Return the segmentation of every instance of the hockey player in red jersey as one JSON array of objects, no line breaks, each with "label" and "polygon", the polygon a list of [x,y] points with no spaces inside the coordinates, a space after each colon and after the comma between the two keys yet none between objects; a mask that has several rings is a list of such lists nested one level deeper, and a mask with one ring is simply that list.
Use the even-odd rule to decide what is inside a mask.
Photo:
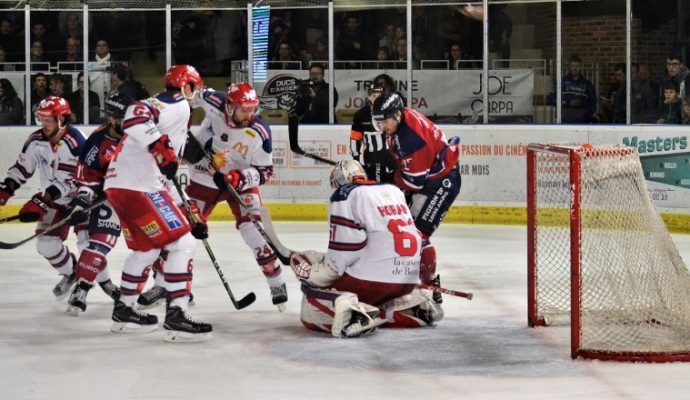
[{"label": "hockey player in red jersey", "polygon": [[77,314],[86,310],[86,297],[95,280],[114,301],[118,299],[120,290],[110,280],[107,271],[107,255],[116,243],[121,231],[119,219],[110,202],[106,201],[90,213],[85,211],[93,202],[106,196],[103,190],[104,179],[111,160],[123,134],[122,123],[126,110],[134,101],[131,97],[123,93],[115,93],[106,99],[104,111],[108,121],[93,131],[82,147],[74,177],[78,187],[77,196],[70,202],[72,223],[79,224],[88,222],[88,246],[81,251],[76,270],[77,285],[68,300],[68,313]]},{"label": "hockey player in red jersey", "polygon": [[330,199],[329,210],[330,238],[327,254],[310,251],[293,254],[290,261],[293,272],[305,283],[300,320],[309,329],[331,332],[335,337],[353,337],[372,332],[378,325],[388,322],[390,327],[419,327],[428,326],[443,319],[442,307],[433,301],[430,293],[419,289],[420,265],[422,238],[415,227],[403,194],[396,186],[368,181],[365,171],[357,161],[340,161],[331,173],[331,185],[336,189]]},{"label": "hockey player in red jersey", "polygon": [[[5,204],[20,186],[26,183],[38,169],[40,180],[40,185],[43,191],[34,195],[21,209],[19,213],[21,222],[38,222],[36,230],[38,233],[66,217],[66,207],[72,199],[72,195],[76,188],[72,176],[77,164],[80,149],[85,139],[83,133],[71,125],[75,118],[71,111],[69,104],[64,98],[49,96],[40,102],[35,113],[36,121],[42,127],[30,135],[16,161],[9,169],[4,182],[0,183],[0,206]],[[68,235],[70,226],[66,224],[38,238],[36,244],[37,252],[44,257],[62,277],[53,290],[53,294],[60,299],[66,296],[75,282],[74,270],[76,262],[76,258],[64,243]],[[86,235],[85,226],[75,228],[80,246],[86,244]]]},{"label": "hockey player in red jersey", "polygon": [[[449,144],[442,132],[437,126],[418,111],[405,107],[398,93],[384,93],[374,101],[372,112],[372,117],[382,132],[386,134],[388,148],[398,167],[394,175],[394,184],[405,192],[415,225],[422,234],[424,242],[421,257],[421,282],[439,284],[440,280],[436,272],[436,252],[429,239],[437,228],[458,195],[461,187],[461,178],[458,166],[459,153],[457,143],[459,139],[454,137]],[[435,292],[434,297],[437,302],[442,302],[441,294]]]},{"label": "hockey player in red jersey", "polygon": [[[186,192],[201,210],[204,216],[208,216],[219,202],[227,202],[234,216],[237,228],[247,246],[251,248],[257,262],[268,282],[273,303],[283,312],[287,299],[286,280],[276,255],[251,221],[248,211],[256,220],[260,220],[259,208],[262,204],[258,186],[265,184],[273,174],[272,143],[270,125],[255,115],[260,100],[249,83],[236,83],[231,85],[226,93],[209,89],[204,90],[195,105],[204,109],[206,115],[197,140],[191,139],[185,150],[185,158],[193,164]],[[240,195],[248,207],[249,211],[236,202],[227,190],[227,185],[231,185]],[[204,152],[213,154],[215,168],[209,168],[209,162],[205,156]],[[198,148],[200,142],[204,149]]]},{"label": "hockey player in red jersey", "polygon": [[[151,265],[164,253],[162,269],[168,298],[164,326],[166,333],[164,340],[174,342],[207,340],[211,335],[212,325],[190,319],[187,310],[192,282],[193,258],[196,246],[194,238],[207,238],[207,230],[202,220],[188,215],[177,206],[183,202],[171,184],[178,167],[178,156],[186,140],[191,111],[190,102],[203,87],[201,76],[192,66],[176,64],[167,71],[164,79],[166,91],[144,100],[135,102],[127,108],[123,123],[124,134],[107,171],[104,188],[108,198],[119,217],[126,242],[131,251],[124,264],[121,282],[121,295],[113,310],[113,332],[147,332],[157,329],[157,316],[138,311],[134,307],[148,276]],[[196,221],[191,227],[188,219]]]}]

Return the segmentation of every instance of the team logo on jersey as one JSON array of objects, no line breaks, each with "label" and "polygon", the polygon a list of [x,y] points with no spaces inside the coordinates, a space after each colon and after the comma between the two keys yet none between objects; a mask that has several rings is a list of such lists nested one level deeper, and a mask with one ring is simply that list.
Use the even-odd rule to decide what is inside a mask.
[{"label": "team logo on jersey", "polygon": [[166,223],[170,229],[175,229],[179,228],[183,226],[183,224],[178,217],[174,210],[171,206],[166,198],[160,193],[156,192],[157,193],[146,193],[152,202],[156,210]]},{"label": "team logo on jersey", "polygon": [[253,139],[256,138],[256,132],[255,134],[252,130],[246,129],[245,128],[244,133],[249,136]]},{"label": "team logo on jersey", "polygon": [[223,142],[227,142],[229,138],[228,134],[227,133],[223,133],[222,135],[221,133],[220,140]]},{"label": "team logo on jersey", "polygon": [[232,148],[238,152],[243,158],[246,158],[248,153],[248,146],[242,143],[238,142],[234,144]]},{"label": "team logo on jersey", "polygon": [[221,170],[226,167],[228,163],[228,159],[229,149],[223,149],[225,150],[215,151],[213,153],[213,164],[208,167],[213,167],[215,169]]},{"label": "team logo on jersey", "polygon": [[147,234],[149,237],[153,237],[159,234],[160,234],[161,230],[159,225],[158,225],[156,221],[151,221],[150,223],[142,227],[142,229],[146,235]]}]

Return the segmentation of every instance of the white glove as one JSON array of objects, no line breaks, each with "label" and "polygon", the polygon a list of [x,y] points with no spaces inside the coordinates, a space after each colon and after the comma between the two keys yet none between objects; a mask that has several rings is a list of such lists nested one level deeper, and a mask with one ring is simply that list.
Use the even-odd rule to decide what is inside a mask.
[{"label": "white glove", "polygon": [[300,253],[292,253],[290,261],[290,265],[296,275],[300,279],[305,281],[313,287],[328,287],[333,281],[339,277],[338,270],[331,260],[323,253],[310,250]]}]

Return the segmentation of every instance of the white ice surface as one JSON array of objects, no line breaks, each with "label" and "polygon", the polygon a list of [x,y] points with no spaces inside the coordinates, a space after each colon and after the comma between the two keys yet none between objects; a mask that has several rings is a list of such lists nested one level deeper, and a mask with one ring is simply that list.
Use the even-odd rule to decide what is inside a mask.
[{"label": "white ice surface", "polygon": [[[290,302],[285,313],[280,314],[270,302],[268,286],[232,223],[212,223],[210,243],[237,298],[254,290],[258,301],[242,311],[234,310],[202,246],[198,246],[194,275],[195,305],[189,314],[200,320],[213,323],[214,339],[201,344],[170,344],[162,342],[162,328],[151,334],[127,335],[109,333],[112,302],[96,287],[89,295],[87,312],[76,318],[64,314],[65,302],[56,302],[50,290],[59,278],[36,252],[32,242],[14,250],[2,250],[0,288],[0,399],[393,399],[690,399],[690,364],[635,364],[571,360],[566,328],[526,328],[526,236],[524,227],[443,225],[434,236],[443,286],[475,293],[474,301],[445,296],[446,319],[433,329],[383,330],[368,338],[341,340],[305,330],[299,322],[299,286],[288,269]],[[324,250],[327,243],[326,223],[275,223],[283,242],[292,248]],[[31,226],[10,224],[0,226],[0,241],[15,242],[31,235]],[[120,242],[108,260],[117,283],[127,248]],[[673,236],[686,262],[690,259],[690,236]],[[163,320],[164,307],[153,309]]]}]

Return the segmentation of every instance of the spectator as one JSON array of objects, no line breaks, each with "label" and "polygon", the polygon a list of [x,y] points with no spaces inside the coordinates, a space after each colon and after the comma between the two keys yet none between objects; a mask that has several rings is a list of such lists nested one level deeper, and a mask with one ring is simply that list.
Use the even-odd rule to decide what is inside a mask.
[{"label": "spectator", "polygon": [[[301,122],[308,124],[325,124],[329,123],[329,110],[328,106],[329,100],[329,84],[324,81],[324,75],[325,71],[322,65],[314,64],[309,68],[309,80],[304,83],[300,89],[298,96],[296,107],[296,114],[302,116]],[[338,100],[337,92],[334,88],[334,102],[333,107],[336,107]]]},{"label": "spectator", "polygon": [[44,46],[40,39],[32,42],[30,54],[30,62],[34,63],[35,62],[45,63],[50,61],[46,55],[44,50]]},{"label": "spectator", "polygon": [[[288,42],[290,44],[290,27],[285,23],[281,17],[272,17],[271,21],[269,25],[269,54],[274,57],[278,54],[280,45],[284,42]],[[291,48],[294,46],[290,45]]]},{"label": "spectator", "polygon": [[32,25],[31,36],[31,40],[32,44],[39,40],[42,44],[42,51],[41,53],[43,58],[40,62],[45,62],[50,61],[56,58],[56,54],[54,54],[59,52],[55,42],[50,36],[46,35],[46,29],[45,25],[41,22],[37,22]]},{"label": "spectator", "polygon": [[71,62],[76,63],[82,61],[82,52],[81,43],[79,39],[73,38],[72,37],[67,39],[65,43],[66,45],[65,53],[62,61]]},{"label": "spectator", "polygon": [[140,100],[149,97],[149,93],[141,83],[133,79],[129,70],[124,64],[114,64],[111,69],[111,94],[117,92],[126,94],[136,100]]},{"label": "spectator", "polygon": [[[73,112],[76,116],[75,124],[84,124],[85,122],[83,109],[84,105],[84,73],[80,72],[78,75],[78,89],[64,97],[68,101]],[[97,93],[89,89],[89,123],[92,124],[99,123],[100,99]]]},{"label": "spectator", "polygon": [[459,69],[463,69],[468,67],[468,64],[462,62],[463,60],[462,53],[462,49],[459,43],[452,43],[448,55],[448,60],[449,64],[448,67],[450,70]]},{"label": "spectator", "polygon": [[626,78],[625,73],[626,69],[626,65],[622,63],[614,65],[614,81],[607,91],[607,95],[603,99],[602,106],[605,116],[602,120],[606,122],[610,122],[616,124],[626,124]]},{"label": "spectator", "polygon": [[50,94],[51,96],[60,97],[64,98],[66,94],[65,89],[65,83],[64,78],[60,73],[56,73],[51,76],[49,80]]},{"label": "spectator", "polygon": [[22,125],[26,122],[24,116],[25,112],[23,104],[19,98],[13,86],[9,80],[1,77],[0,82],[0,125]]},{"label": "spectator", "polygon": [[[592,83],[582,75],[581,70],[582,62],[578,55],[573,54],[569,59],[568,64],[568,73],[562,77],[562,122],[567,123],[590,123],[598,121],[597,113],[597,97],[596,90]],[[549,95],[548,104],[555,105],[556,99],[556,88],[554,87]]]},{"label": "spectator", "polygon": [[61,32],[64,39],[74,38],[80,40],[81,42],[83,30],[79,16],[75,13],[69,13],[66,20],[65,24],[61,28]]},{"label": "spectator", "polygon": [[290,41],[285,40],[280,43],[278,47],[277,54],[271,59],[270,69],[301,69],[301,64],[297,57],[293,47]]},{"label": "spectator", "polygon": [[173,54],[175,58],[175,63],[179,65],[184,64],[191,64],[198,65],[203,62],[205,55],[204,39],[205,29],[208,21],[202,12],[188,12],[180,14],[184,16],[182,19],[176,19],[173,23],[172,29],[173,47]]},{"label": "spectator", "polygon": [[31,100],[32,112],[44,98],[50,95],[48,88],[48,80],[45,74],[41,73],[37,73],[33,79],[33,88],[31,92]]},{"label": "spectator", "polygon": [[327,62],[329,57],[328,56],[328,48],[326,40],[323,38],[319,38],[312,44],[309,50],[313,60],[323,62]]},{"label": "spectator", "polygon": [[6,19],[0,20],[0,48],[4,49],[5,55],[6,62],[12,62],[23,61],[22,38],[18,37],[13,31],[11,22]]},{"label": "spectator", "polygon": [[383,92],[386,93],[394,92],[402,99],[403,105],[407,106],[407,100],[400,91],[399,92],[394,80],[390,75],[384,74],[380,74],[374,78],[373,83],[374,86],[383,88]]},{"label": "spectator", "polygon": [[633,64],[632,96],[631,102],[632,112],[631,119],[633,123],[651,123],[655,122],[655,118],[658,113],[657,108],[657,102],[655,93],[660,91],[653,88],[650,80],[649,67],[645,64]]},{"label": "spectator", "polygon": [[96,41],[95,50],[95,55],[94,57],[97,64],[105,66],[109,66],[112,58],[108,44],[108,42],[104,39],[100,39]]},{"label": "spectator", "polygon": [[0,47],[0,71],[14,71],[16,70],[16,66],[8,63],[7,56],[7,54],[4,48]]},{"label": "spectator", "polygon": [[394,24],[387,24],[385,28],[385,32],[383,36],[379,39],[379,49],[385,47],[389,49],[393,48],[395,41],[396,32],[396,28]]},{"label": "spectator", "polygon": [[679,95],[679,84],[669,80],[663,85],[664,95],[664,107],[662,107],[662,113],[657,122],[659,124],[680,124],[682,121],[681,112],[682,114],[682,101]]},{"label": "spectator", "polygon": [[[335,57],[340,60],[353,61],[369,60],[369,42],[365,35],[361,25],[361,21],[359,17],[355,15],[350,15],[345,18],[343,26],[339,33],[335,48],[336,52]],[[352,62],[347,64],[349,68],[361,68],[360,64],[356,62]]]},{"label": "spectator", "polygon": [[682,119],[682,124],[690,124],[690,96],[689,96],[685,98],[684,97],[682,104],[682,113],[681,111]]},{"label": "spectator", "polygon": [[[679,96],[681,99],[686,97],[686,95],[690,94],[690,70],[686,67],[680,53],[672,53],[666,58],[667,75],[662,80],[662,86],[659,98],[660,103],[662,101],[666,104],[664,87],[666,87],[665,83],[670,81],[678,85],[679,91]],[[666,107],[660,104],[660,108],[664,108]]]},{"label": "spectator", "polygon": [[377,52],[377,58],[376,69],[388,69],[395,68],[393,64],[390,60],[390,49],[387,47],[380,47]]},{"label": "spectator", "polygon": [[[407,53],[407,41],[405,37],[397,39],[394,53],[395,69],[406,69]],[[419,67],[418,60],[413,56],[412,65],[412,69],[418,69]]]}]

